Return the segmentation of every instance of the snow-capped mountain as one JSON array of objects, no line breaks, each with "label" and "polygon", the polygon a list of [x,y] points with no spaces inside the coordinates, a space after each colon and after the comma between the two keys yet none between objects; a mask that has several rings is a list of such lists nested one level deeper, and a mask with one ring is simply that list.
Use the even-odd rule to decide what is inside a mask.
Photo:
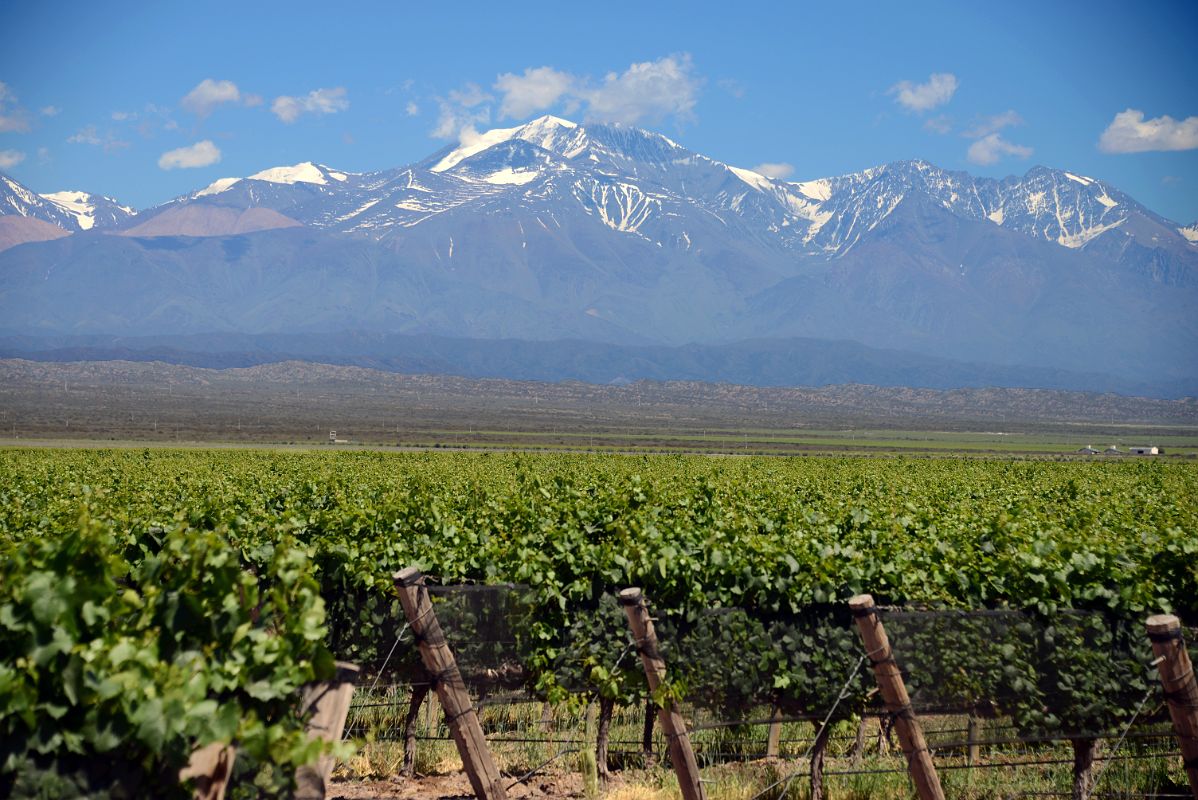
[{"label": "snow-capped mountain", "polygon": [[111,198],[78,191],[63,191],[39,195],[8,176],[0,174],[0,216],[13,215],[42,220],[71,232],[103,228],[116,227],[136,215],[136,211]]},{"label": "snow-capped mountain", "polygon": [[[221,180],[122,222],[107,236],[72,237],[13,250],[0,258],[0,316],[22,330],[120,333],[347,331],[415,332],[488,338],[577,339],[632,343],[730,342],[783,336],[848,340],[955,359],[1152,376],[1198,377],[1198,225],[1184,227],[1164,219],[1100,179],[1042,167],[998,181],[918,161],[896,162],[841,176],[785,182],[715,160],[653,132],[617,125],[584,125],[544,116],[524,125],[487,131],[405,167],[359,174],[309,162]],[[61,216],[63,207],[23,195]]]},{"label": "snow-capped mountain", "polygon": [[40,195],[43,199],[49,202],[71,217],[75,228],[79,230],[103,229],[120,226],[136,215],[136,211],[130,207],[122,205],[115,199],[79,191],[63,191]]},{"label": "snow-capped mountain", "polygon": [[75,191],[66,191],[39,195],[10,177],[0,173],[0,251],[21,244],[51,240],[80,231],[118,227],[134,216],[137,212],[111,198]]},{"label": "snow-capped mountain", "polygon": [[897,162],[841,176],[793,182],[776,180],[691,152],[661,134],[617,125],[580,125],[548,115],[521,126],[491,130],[466,143],[449,147],[410,167],[357,175],[310,163],[270,169],[245,178],[224,178],[163,208],[195,202],[269,208],[304,224],[386,240],[452,210],[492,208],[497,201],[558,216],[579,211],[616,232],[643,237],[662,247],[694,248],[697,214],[759,240],[763,245],[801,255],[828,258],[845,254],[911,196],[926,197],[961,218],[985,222],[1075,250],[1108,232],[1121,232],[1159,245],[1171,238],[1195,240],[1194,229],[1168,223],[1104,181],[1038,166],[1022,176],[997,180],[944,170],[922,161]]},{"label": "snow-capped mountain", "polygon": [[69,230],[78,230],[73,215],[6,175],[0,174],[0,216],[9,216],[36,219]]}]

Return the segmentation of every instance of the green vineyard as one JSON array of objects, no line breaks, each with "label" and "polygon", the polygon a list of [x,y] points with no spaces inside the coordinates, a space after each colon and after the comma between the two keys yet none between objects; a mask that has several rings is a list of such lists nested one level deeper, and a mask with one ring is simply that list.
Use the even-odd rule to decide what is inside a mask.
[{"label": "green vineyard", "polygon": [[[677,698],[718,727],[773,713],[794,721],[825,716],[848,725],[879,707],[846,600],[866,591],[878,601],[918,700],[929,713],[967,714],[1009,726],[1021,736],[1099,736],[1162,713],[1156,687],[1142,621],[1151,613],[1172,612],[1191,625],[1198,621],[1198,468],[1161,462],[1069,463],[893,459],[477,454],[284,453],[240,451],[42,451],[0,450],[0,795],[57,796],[74,787],[118,798],[168,786],[195,747],[212,742],[237,742],[240,793],[277,793],[322,747],[306,739],[295,701],[303,685],[331,677],[336,659],[359,663],[375,687],[419,682],[419,659],[405,634],[393,574],[414,565],[439,586],[508,586],[480,605],[442,597],[448,635],[469,678],[475,669],[502,690],[566,708],[580,697],[597,699],[607,725],[643,707],[647,691],[615,593],[626,586],[641,587],[653,608],[671,678],[653,699]],[[1154,786],[1185,778],[1178,757],[1140,777]],[[367,715],[357,714],[357,734],[370,738]],[[720,747],[749,751],[721,731]],[[376,689],[377,709],[397,700]]]}]

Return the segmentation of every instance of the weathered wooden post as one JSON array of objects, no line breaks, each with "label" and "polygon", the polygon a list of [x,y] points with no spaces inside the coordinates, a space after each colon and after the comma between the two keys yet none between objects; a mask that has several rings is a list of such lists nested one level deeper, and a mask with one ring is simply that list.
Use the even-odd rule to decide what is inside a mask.
[{"label": "weathered wooden post", "polygon": [[654,748],[654,741],[653,732],[656,716],[656,705],[651,696],[647,696],[645,700],[644,718],[641,743],[644,766],[647,769],[656,765],[656,754]]},{"label": "weathered wooden post", "polygon": [[980,745],[978,744],[980,737],[980,721],[977,716],[970,714],[967,723],[967,763],[972,766],[978,763],[980,759]]},{"label": "weathered wooden post", "polygon": [[886,633],[877,614],[872,596],[867,593],[850,598],[849,604],[865,647],[866,653],[874,668],[875,677],[887,708],[894,721],[901,747],[908,761],[909,771],[921,800],[944,800],[945,796],[929,751],[914,712]]},{"label": "weathered wooden post", "polygon": [[[674,701],[670,700],[658,713],[663,732],[666,736],[671,759],[684,800],[705,800],[705,792],[701,783],[697,764],[684,721]],[[666,666],[660,654],[653,624],[641,588],[627,588],[619,592],[618,599],[626,614],[641,657],[650,691],[655,692],[666,677]]]},{"label": "weathered wooden post", "polygon": [[[360,669],[355,665],[337,661],[334,679],[305,688],[300,714],[312,713],[306,728],[309,739],[322,739],[329,742],[341,741],[355,685]],[[306,765],[297,769],[295,800],[324,800],[334,765],[334,758],[330,755],[324,755],[313,765]]]},{"label": "weathered wooden post", "polygon": [[416,750],[416,725],[420,708],[430,691],[429,685],[413,685],[404,722],[404,754],[401,775],[409,778],[414,775]]},{"label": "weathered wooden post", "polygon": [[458,667],[434,612],[423,577],[418,569],[410,567],[398,572],[393,576],[405,614],[418,646],[422,659],[444,711],[470,783],[478,800],[505,800],[506,794],[502,779],[487,745],[477,713],[467,693]]},{"label": "weathered wooden post", "polygon": [[782,730],[782,712],[780,706],[776,703],[771,706],[770,721],[768,727],[766,750],[766,759],[772,761],[778,760],[781,734]]},{"label": "weathered wooden post", "polygon": [[1187,775],[1194,797],[1198,800],[1198,684],[1182,633],[1180,621],[1175,615],[1155,615],[1149,617],[1146,624],[1175,732],[1180,746]]},{"label": "weathered wooden post", "polygon": [[237,752],[233,746],[217,742],[200,748],[192,752],[188,764],[179,773],[179,783],[191,780],[193,787],[192,800],[223,800]]}]

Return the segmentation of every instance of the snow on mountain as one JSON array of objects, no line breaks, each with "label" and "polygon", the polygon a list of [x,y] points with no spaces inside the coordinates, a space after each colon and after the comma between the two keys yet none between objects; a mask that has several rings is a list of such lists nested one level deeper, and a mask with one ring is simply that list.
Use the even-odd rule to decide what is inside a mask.
[{"label": "snow on mountain", "polygon": [[304,162],[291,166],[281,166],[266,169],[245,178],[230,177],[218,179],[208,186],[190,195],[190,199],[221,194],[229,190],[243,181],[261,181],[269,183],[286,185],[309,184],[324,186],[330,185],[330,180],[339,183],[343,183],[349,180],[350,174],[310,162]]},{"label": "snow on mountain", "polygon": [[551,115],[546,115],[524,125],[511,128],[495,129],[476,135],[457,147],[443,153],[429,169],[434,172],[445,172],[466,159],[496,145],[516,139],[536,145],[540,148],[561,154],[568,158],[575,157],[585,146],[586,138],[585,133],[577,124]]},{"label": "snow on mountain", "polygon": [[0,215],[12,215],[37,219],[68,230],[78,229],[73,216],[8,176],[0,174]]},{"label": "snow on mountain", "polygon": [[[119,236],[80,236],[9,249],[0,259],[0,313],[30,330],[91,330],[124,335],[189,331],[417,331],[478,338],[566,338],[677,344],[794,336],[840,339],[959,359],[1198,379],[1193,354],[1198,351],[1198,224],[1183,227],[1163,219],[1100,179],[1042,167],[996,181],[918,161],[894,162],[838,176],[788,182],[720,162],[648,130],[543,117],[523,125],[484,132],[405,167],[355,174],[308,162],[223,180],[139,215]],[[71,230],[78,218],[21,188],[0,184],[0,212],[42,215]],[[19,223],[7,236],[29,242],[45,233]],[[1094,324],[1111,308],[1122,312],[1118,326]],[[170,243],[160,237],[190,237],[197,241]]]},{"label": "snow on mountain", "polygon": [[242,178],[232,177],[218,179],[206,187],[192,194],[191,197],[194,198],[219,194],[231,188],[242,180]]},{"label": "snow on mountain", "polygon": [[138,213],[130,207],[121,205],[114,199],[78,191],[63,191],[40,195],[45,199],[73,217],[78,230],[112,227],[124,222]]},{"label": "snow on mountain", "polygon": [[576,123],[545,115],[522,125],[482,132],[408,167],[361,174],[344,173],[312,162],[266,169],[245,178],[223,178],[175,203],[210,202],[243,208],[265,207],[305,225],[390,241],[419,227],[460,213],[520,213],[531,225],[562,224],[571,215],[662,248],[697,253],[725,250],[731,237],[790,259],[836,259],[852,251],[906,203],[929,201],[959,218],[985,223],[1072,251],[1127,236],[1151,250],[1194,242],[1198,234],[1165,221],[1100,179],[1042,167],[1000,180],[974,177],[917,160],[891,163],[839,176],[792,182],[770,178],[690,151],[663,135],[629,126]]}]

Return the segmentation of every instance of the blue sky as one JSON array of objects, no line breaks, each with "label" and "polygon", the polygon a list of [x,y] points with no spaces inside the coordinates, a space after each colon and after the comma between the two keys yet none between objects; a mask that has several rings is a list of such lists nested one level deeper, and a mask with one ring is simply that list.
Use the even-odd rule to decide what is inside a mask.
[{"label": "blue sky", "polygon": [[1166,216],[1186,224],[1198,219],[1198,14],[1197,3],[661,3],[229,3],[4,3],[0,13],[6,35],[0,54],[0,168],[39,192],[79,189],[110,195],[142,209],[224,177],[310,160],[355,172],[392,167],[418,160],[464,135],[551,112],[578,120],[619,120],[664,132],[687,147],[729,163],[799,180],[838,174],[898,159],[922,158],[947,168],[1000,177],[1043,164],[1105,179]]}]

